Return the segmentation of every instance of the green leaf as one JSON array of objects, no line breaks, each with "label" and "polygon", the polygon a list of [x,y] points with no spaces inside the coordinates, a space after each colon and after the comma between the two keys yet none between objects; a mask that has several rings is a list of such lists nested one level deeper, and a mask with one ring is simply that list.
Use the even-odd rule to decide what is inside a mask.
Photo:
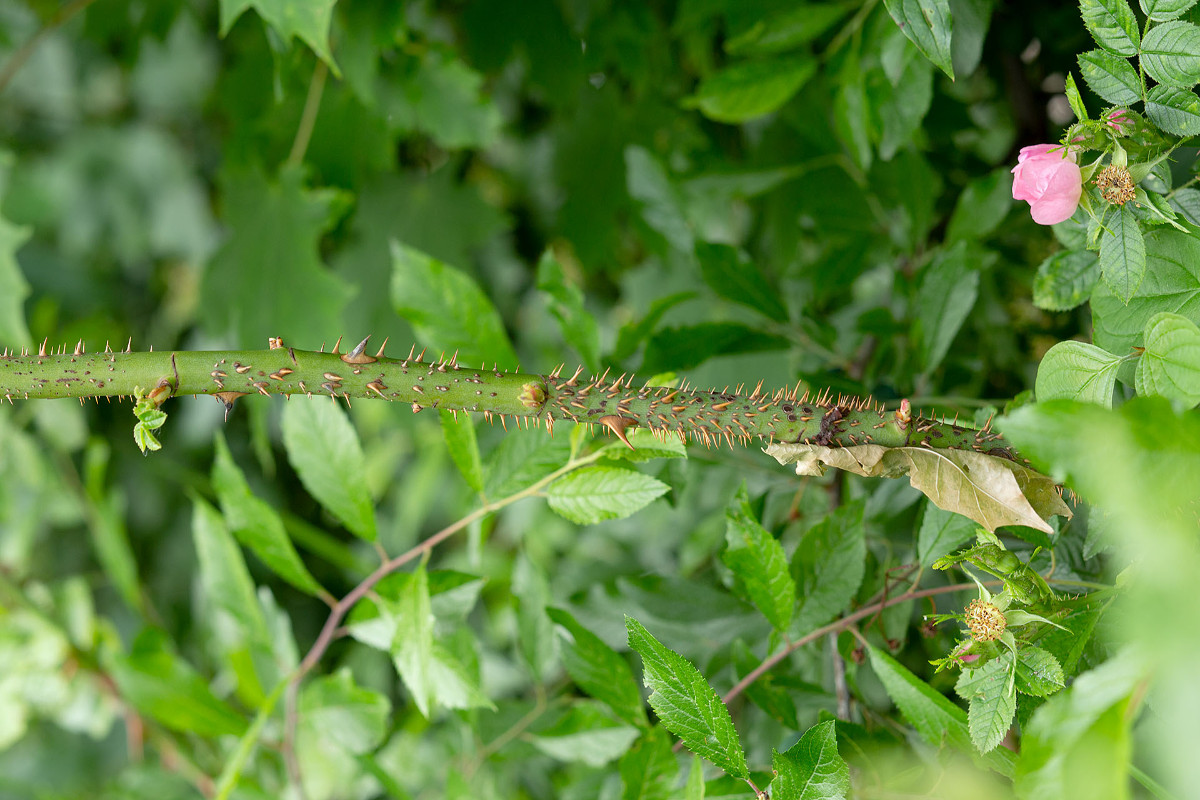
[{"label": "green leaf", "polygon": [[676,252],[691,254],[694,244],[694,236],[691,226],[684,213],[682,196],[663,164],[649,151],[637,145],[629,145],[624,152],[626,167],[626,183],[629,194],[639,205],[642,218],[649,227],[662,236]]},{"label": "green leaf", "polygon": [[581,625],[565,610],[552,608],[545,610],[549,617],[559,628],[558,632],[561,643],[561,655],[565,669],[577,686],[592,697],[608,705],[619,718],[643,728],[648,726],[640,689],[626,660],[597,636]]},{"label": "green leaf", "polygon": [[1145,669],[1131,652],[1125,652],[1077,678],[1071,688],[1053,697],[1037,710],[1023,732],[1021,753],[1017,766],[1014,784],[1019,796],[1036,800],[1066,797],[1085,797],[1100,800],[1128,798],[1132,716],[1128,708],[1137,684],[1145,678]]},{"label": "green leaf", "polygon": [[553,668],[558,655],[558,642],[550,619],[547,614],[547,606],[550,600],[550,592],[545,572],[530,560],[527,554],[521,553],[518,557],[512,573],[512,591],[517,600],[517,628],[519,647],[535,681],[542,683]]},{"label": "green leaf", "polygon": [[1161,84],[1187,89],[1200,82],[1200,27],[1184,21],[1170,21],[1151,27],[1144,37],[1141,49],[1141,65],[1154,80]]},{"label": "green leaf", "polygon": [[136,637],[128,655],[117,655],[112,658],[107,672],[117,684],[122,700],[146,715],[174,730],[206,736],[240,735],[247,725],[247,721],[231,707],[213,694],[204,680],[193,668],[174,653],[165,634],[158,630],[146,628]]},{"label": "green leaf", "polygon": [[354,534],[368,541],[375,541],[377,534],[374,505],[367,486],[366,463],[356,430],[338,404],[325,398],[299,398],[285,405],[281,424],[283,437],[289,460],[307,491]]},{"label": "green leaf", "polygon": [[615,720],[600,704],[587,701],[575,702],[565,715],[548,728],[540,730],[529,739],[532,745],[542,752],[561,761],[582,763],[592,767],[601,767],[625,753],[639,736],[639,729]]},{"label": "green leaf", "polygon": [[696,253],[705,283],[721,297],[752,309],[770,319],[780,322],[788,321],[788,312],[782,301],[778,288],[769,281],[760,268],[743,253],[730,245],[699,242],[696,246]]},{"label": "green leaf", "polygon": [[522,490],[564,465],[570,456],[570,444],[567,436],[552,437],[542,429],[510,431],[488,456],[485,466],[485,494],[490,498],[503,498]]},{"label": "green leaf", "polygon": [[795,630],[803,635],[826,622],[845,608],[857,591],[864,575],[866,555],[863,520],[864,504],[854,501],[839,508],[805,533],[793,555],[790,569],[801,604],[795,615]]},{"label": "green leaf", "polygon": [[606,452],[606,458],[639,463],[661,458],[687,458],[686,446],[680,438],[672,433],[661,437],[647,428],[636,428],[626,432],[627,438],[634,449],[614,447]]},{"label": "green leaf", "polygon": [[719,697],[696,668],[680,655],[662,645],[637,621],[627,616],[626,623],[629,646],[643,658],[645,684],[651,691],[649,701],[664,727],[679,737],[691,751],[706,758],[732,776],[745,779],[749,776],[744,754],[728,710]]},{"label": "green leaf", "polygon": [[330,189],[309,190],[304,187],[303,172],[298,168],[283,169],[276,184],[258,172],[228,173],[221,177],[223,216],[232,233],[204,273],[201,289],[201,302],[206,311],[200,319],[212,334],[223,338],[231,335],[242,344],[258,343],[260,347],[271,337],[302,337],[317,331],[337,330],[341,312],[350,296],[351,288],[322,264],[318,248],[322,236],[335,222],[338,193]]},{"label": "green leaf", "polygon": [[1065,687],[1065,677],[1061,666],[1056,658],[1046,650],[1030,645],[1023,645],[1018,650],[1018,658],[1016,666],[1016,689],[1025,694],[1042,697],[1056,693]]},{"label": "green leaf", "polygon": [[1056,253],[1040,263],[1033,284],[1033,301],[1038,307],[1050,311],[1065,311],[1076,307],[1087,301],[1100,277],[1099,259],[1096,253],[1084,250],[1069,250]]},{"label": "green leaf", "polygon": [[741,62],[725,68],[703,79],[692,95],[683,101],[684,108],[698,108],[705,116],[716,121],[733,124],[741,123],[778,110],[816,73],[817,62],[810,56],[793,56]]},{"label": "green leaf", "polygon": [[395,627],[391,648],[395,666],[419,711],[428,719],[436,707],[457,708],[490,707],[491,703],[468,674],[462,664],[442,645],[434,640],[434,620],[430,599],[428,574],[422,565],[404,581],[394,600],[385,598],[379,607]]},{"label": "green leaf", "polygon": [[243,546],[249,547],[267,567],[297,588],[309,594],[318,594],[323,590],[301,561],[286,533],[278,513],[266,503],[253,495],[241,471],[234,462],[223,436],[218,434],[215,439],[216,454],[212,471],[212,481],[227,523]]},{"label": "green leaf", "polygon": [[705,791],[706,787],[703,775],[703,765],[699,757],[692,757],[687,780],[684,787],[683,800],[705,800]]},{"label": "green leaf", "polygon": [[722,554],[721,559],[741,581],[750,598],[776,630],[786,630],[791,621],[796,603],[796,586],[789,572],[787,557],[780,542],[762,527],[750,508],[749,499],[744,482],[726,509],[726,548]]},{"label": "green leaf", "polygon": [[941,363],[966,319],[970,314],[978,296],[980,261],[989,262],[995,258],[990,255],[981,258],[978,252],[970,249],[967,242],[960,241],[949,249],[940,251],[925,270],[917,298],[917,321],[923,369],[927,375]]},{"label": "green leaf", "polygon": [[1141,7],[1151,21],[1160,22],[1178,18],[1188,11],[1198,0],[1140,0]]},{"label": "green leaf", "polygon": [[890,15],[906,36],[930,61],[944,72],[953,80],[955,76],[952,61],[951,41],[952,19],[948,0],[885,0],[885,5]]},{"label": "green leaf", "polygon": [[1178,136],[1188,137],[1200,134],[1200,99],[1193,90],[1161,85],[1152,87],[1148,92],[1145,107],[1146,114],[1152,123],[1165,132]]},{"label": "green leaf", "polygon": [[[1135,398],[1114,411],[1068,401],[1055,401],[1022,407],[998,420],[1001,431],[1028,458],[1061,482],[1066,482],[1083,498],[1119,514],[1122,524],[1150,535],[1162,535],[1164,526],[1172,524],[1188,525],[1187,516],[1177,517],[1184,498],[1193,497],[1200,482],[1200,423],[1191,414],[1177,415],[1163,398]],[[1189,524],[1194,531],[1194,513]]]},{"label": "green leaf", "polygon": [[1142,233],[1132,209],[1127,206],[1121,206],[1114,218],[1107,222],[1107,227],[1101,235],[1099,259],[1103,281],[1123,303],[1128,304],[1137,292],[1143,280],[1146,270],[1146,251]]},{"label": "green leaf", "polygon": [[26,323],[23,304],[30,291],[29,285],[25,279],[16,258],[16,253],[32,235],[32,227],[14,225],[0,215],[0,341],[7,347],[27,345],[32,340]]},{"label": "green leaf", "polygon": [[[676,757],[672,750],[670,737],[664,727],[656,725],[645,732],[641,738],[622,756],[618,766],[622,785],[621,800],[674,800],[673,790],[676,783],[679,770]],[[693,764],[701,764],[699,757],[692,756]],[[700,800],[703,800],[703,781],[701,777],[701,791]],[[702,764],[700,770],[702,777]]]},{"label": "green leaf", "polygon": [[1106,51],[1097,49],[1078,55],[1078,61],[1082,77],[1093,91],[1106,101],[1115,105],[1130,105],[1141,100],[1141,82],[1137,73],[1127,59],[1116,56]]},{"label": "green leaf", "polygon": [[787,349],[789,341],[780,336],[762,332],[738,323],[726,322],[710,322],[682,327],[667,328],[657,331],[647,344],[641,370],[645,373],[654,374],[666,371],[678,371],[694,368],[714,356]]},{"label": "green leaf", "polygon": [[917,549],[919,563],[924,567],[929,567],[939,558],[954,551],[963,544],[973,539],[977,528],[976,523],[963,515],[943,510],[931,502],[926,504],[919,531]]},{"label": "green leaf", "polygon": [[204,501],[195,498],[193,506],[192,533],[199,564],[199,576],[204,606],[205,623],[213,630],[226,659],[251,661],[248,670],[237,669],[240,695],[252,706],[260,705],[264,697],[263,686],[273,685],[281,676],[269,673],[259,676],[253,659],[256,654],[270,653],[270,634],[251,578],[241,552],[219,513]]},{"label": "green leaf", "polygon": [[486,295],[470,277],[438,260],[398,242],[392,242],[391,298],[395,311],[409,321],[421,345],[436,348],[447,355],[457,352],[460,363],[496,365],[503,369],[516,368],[517,360],[499,315]]},{"label": "green leaf", "polygon": [[969,703],[968,726],[972,742],[981,753],[987,753],[997,747],[1012,726],[1016,708],[1016,691],[1009,681],[1013,662],[1012,653],[1006,652],[975,669],[963,669],[956,685],[956,692]]},{"label": "green leaf", "polygon": [[599,371],[600,356],[599,330],[595,317],[585,309],[581,288],[568,280],[563,267],[552,250],[548,249],[542,254],[537,267],[537,288],[546,297],[551,313],[557,320],[565,342],[579,353],[586,368],[593,372]]},{"label": "green leaf", "polygon": [[1075,341],[1058,342],[1047,351],[1039,365],[1035,387],[1036,398],[1040,401],[1066,398],[1112,407],[1114,389],[1121,358],[1093,345]]},{"label": "green leaf", "polygon": [[1072,73],[1068,73],[1065,82],[1065,95],[1072,110],[1078,120],[1088,120],[1088,115],[1086,109]]},{"label": "green leaf", "polygon": [[[111,447],[102,439],[93,437],[84,454],[84,475],[85,491],[93,509],[90,527],[92,544],[97,558],[105,574],[130,608],[143,612],[144,604],[138,576],[138,566],[129,538],[126,522],[127,514],[125,492],[118,486],[110,486],[105,478],[111,456]],[[5,444],[10,453],[19,455],[13,460],[28,465],[31,461],[19,457],[20,450],[11,442]]]},{"label": "green leaf", "polygon": [[833,27],[853,9],[853,5],[844,3],[833,3],[792,7],[785,6],[766,15],[744,31],[728,39],[724,44],[725,51],[731,55],[762,55],[778,53],[797,48],[818,38]]},{"label": "green leaf", "polygon": [[822,464],[870,477],[897,477],[907,474],[913,486],[941,508],[964,515],[991,531],[1005,525],[1022,525],[1049,533],[1053,530],[1043,519],[1055,515],[1070,516],[1070,512],[1055,489],[1055,481],[1007,459],[964,450],[916,447],[888,448],[876,445],[829,448],[814,445],[776,444],[768,446],[767,452],[782,463],[797,463],[797,474],[821,474]]},{"label": "green leaf", "polygon": [[770,785],[772,800],[845,800],[850,790],[850,778],[848,766],[838,752],[836,724],[832,719],[813,726],[791,747],[783,753],[773,750],[772,767],[776,775]]},{"label": "green leaf", "polygon": [[1146,275],[1137,295],[1126,304],[1114,295],[1106,282],[1098,285],[1092,299],[1094,339],[1096,345],[1110,352],[1121,355],[1142,344],[1144,330],[1151,317],[1162,311],[1177,313],[1195,322],[1200,321],[1200,239],[1168,228],[1149,231],[1145,237]]},{"label": "green leaf", "polygon": [[953,31],[951,43],[953,74],[960,76],[971,76],[979,66],[983,52],[983,46],[988,30],[994,8],[991,0],[950,0],[949,6],[953,21]]},{"label": "green leaf", "polygon": [[307,736],[318,746],[335,746],[357,755],[371,752],[380,744],[387,733],[391,704],[384,694],[356,685],[349,669],[343,668],[333,674],[316,677],[306,682],[299,698],[298,706],[300,722],[298,734],[302,741]]},{"label": "green leaf", "polygon": [[1135,382],[1138,394],[1144,396],[1157,395],[1180,401],[1189,409],[1200,403],[1200,328],[1191,320],[1174,313],[1162,312],[1151,318],[1147,324],[1144,341],[1145,351],[1138,363],[1135,375]]},{"label": "green leaf", "polygon": [[[872,667],[890,697],[924,741],[935,746],[941,746],[944,742],[967,752],[973,751],[966,713],[940,693],[918,678],[882,650],[872,647],[868,650]],[[1011,776],[1016,758],[1011,751],[1001,748],[988,753],[982,758],[988,766],[1005,776]]]},{"label": "green leaf", "polygon": [[668,485],[652,477],[636,471],[606,466],[589,466],[566,474],[546,488],[546,496],[551,509],[577,524],[594,524],[604,520],[622,518],[632,515],[669,490]]},{"label": "green leaf", "polygon": [[461,417],[451,411],[439,410],[443,436],[452,459],[470,488],[476,492],[483,491],[483,468],[475,431],[474,421],[470,414],[463,413]]},{"label": "green leaf", "polygon": [[494,142],[499,135],[503,120],[500,110],[484,92],[485,76],[469,67],[449,47],[427,46],[408,57],[402,79],[381,82],[380,110],[392,129],[404,133],[421,132],[427,134],[440,147],[450,149],[473,147],[486,147]]},{"label": "green leaf", "polygon": [[1136,18],[1125,0],[1080,0],[1080,9],[1085,25],[1097,43],[1102,47],[1121,56],[1130,57],[1138,54],[1141,41]]},{"label": "green leaf", "polygon": [[980,240],[986,238],[998,228],[1013,207],[1012,194],[1012,176],[1008,169],[1002,168],[974,180],[965,187],[956,204],[947,227],[946,243],[953,244],[961,240]]},{"label": "green leaf", "polygon": [[[1200,190],[1188,186],[1177,190],[1172,193],[1169,201],[1172,208],[1191,224],[1200,226]],[[1200,124],[1196,132],[1200,133]],[[1200,123],[1200,117],[1197,122]]]},{"label": "green leaf", "polygon": [[331,52],[329,38],[333,9],[338,0],[220,0],[220,35],[226,36],[236,20],[248,9],[253,8],[279,35],[286,43],[296,36],[307,44],[330,68],[334,75],[340,77],[340,72]]}]

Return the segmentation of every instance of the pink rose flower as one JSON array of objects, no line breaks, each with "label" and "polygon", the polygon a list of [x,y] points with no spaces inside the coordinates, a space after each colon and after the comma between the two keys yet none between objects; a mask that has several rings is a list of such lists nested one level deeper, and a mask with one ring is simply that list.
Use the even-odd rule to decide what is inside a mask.
[{"label": "pink rose flower", "polygon": [[1065,151],[1061,145],[1042,144],[1021,148],[1018,163],[1013,169],[1013,199],[1029,201],[1033,220],[1040,225],[1052,225],[1069,219],[1077,208],[1082,192],[1082,176],[1073,152]]}]

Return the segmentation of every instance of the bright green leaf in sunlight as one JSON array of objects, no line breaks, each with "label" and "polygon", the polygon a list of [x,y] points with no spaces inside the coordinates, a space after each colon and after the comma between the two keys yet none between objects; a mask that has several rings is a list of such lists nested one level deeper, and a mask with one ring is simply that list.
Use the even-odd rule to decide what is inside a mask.
[{"label": "bright green leaf in sunlight", "polygon": [[578,524],[592,524],[605,520],[630,516],[669,490],[669,486],[655,478],[633,470],[604,466],[591,466],[576,470],[558,479],[546,489],[546,497],[551,508],[564,517]]},{"label": "bright green leaf in sunlight", "polygon": [[231,336],[243,347],[264,347],[270,337],[282,337],[289,343],[312,346],[316,343],[303,341],[317,332],[337,331],[342,308],[350,297],[351,288],[322,264],[318,250],[320,239],[333,223],[339,194],[333,189],[307,190],[301,169],[286,168],[275,183],[258,171],[223,173],[221,183],[223,218],[231,231],[230,238],[217,253],[202,279],[201,298],[206,313],[200,319],[212,335],[224,338]]},{"label": "bright green leaf in sunlight", "polygon": [[780,542],[763,527],[751,509],[747,492],[744,483],[726,509],[726,548],[722,554],[722,560],[740,580],[750,598],[776,630],[786,630],[791,621],[796,602],[796,586],[789,572],[787,557]]},{"label": "bright green leaf in sunlight", "polygon": [[1010,682],[1013,666],[1012,653],[1007,651],[976,669],[962,669],[955,687],[957,694],[969,703],[968,726],[972,741],[981,753],[987,753],[998,746],[1010,729],[1016,712],[1016,687]]},{"label": "bright green leaf in sunlight", "polygon": [[296,36],[306,43],[331,69],[336,76],[340,74],[330,48],[329,36],[334,6],[338,0],[219,0],[221,35],[226,35],[237,20],[246,10],[252,8],[286,41]]},{"label": "bright green leaf in sunlight", "polygon": [[436,354],[450,358],[456,351],[460,363],[469,366],[478,364],[497,365],[503,370],[517,367],[517,360],[500,317],[488,297],[471,277],[438,260],[398,242],[392,242],[391,298],[395,311],[411,323],[421,345],[437,348]]},{"label": "bright green leaf in sunlight", "polygon": [[581,289],[568,279],[564,268],[552,250],[548,249],[542,254],[537,267],[537,288],[546,298],[550,311],[558,322],[565,342],[579,353],[586,368],[594,373],[600,370],[600,346],[598,325],[594,316],[585,308]]},{"label": "bright green leaf in sunlight", "polygon": [[205,736],[238,735],[246,728],[247,720],[226,703],[215,696],[204,679],[173,651],[165,634],[155,629],[145,629],[137,636],[128,655],[114,655],[107,671],[116,683],[122,699],[144,714],[177,731]]},{"label": "bright green leaf in sunlight", "polygon": [[951,78],[955,78],[951,55],[952,17],[948,0],[885,0],[885,5],[889,13],[908,39],[933,63]]},{"label": "bright green leaf in sunlight", "polygon": [[1015,785],[1019,795],[1034,800],[1069,797],[1121,800],[1127,797],[1132,746],[1129,704],[1138,684],[1145,678],[1145,667],[1129,650],[1075,679],[1072,686],[1049,700],[1037,710],[1023,732],[1021,752],[1017,765]]},{"label": "bright green leaf in sunlight", "polygon": [[[925,742],[937,747],[948,744],[965,752],[972,752],[974,748],[968,725],[967,714],[943,695],[913,674],[889,655],[872,646],[869,651],[871,665],[892,700]],[[1006,776],[1012,774],[1015,760],[1015,755],[1004,747],[988,752],[982,759],[988,766]]]},{"label": "bright green leaf in sunlight", "polygon": [[828,621],[846,605],[858,590],[864,575],[866,555],[863,521],[864,506],[860,501],[841,506],[806,533],[793,555],[790,567],[800,604],[795,616],[795,631],[802,635]]},{"label": "bright green leaf in sunlight", "polygon": [[1073,399],[1096,404],[1111,408],[1118,367],[1122,359],[1094,345],[1075,341],[1058,342],[1048,350],[1039,365],[1035,387],[1035,393],[1039,401],[1058,399]]},{"label": "bright green leaf in sunlight", "polygon": [[445,410],[440,410],[439,414],[444,438],[449,452],[460,473],[473,491],[480,493],[483,489],[483,469],[473,420],[470,414],[458,414]]},{"label": "bright green leaf in sunlight", "polygon": [[1145,350],[1138,363],[1135,375],[1135,382],[1139,395],[1146,396],[1158,395],[1182,402],[1188,409],[1200,402],[1200,328],[1192,321],[1178,314],[1163,312],[1152,317],[1147,324],[1144,339]]},{"label": "bright green leaf in sunlight", "polygon": [[644,666],[644,683],[651,691],[649,702],[664,726],[682,739],[689,750],[704,757],[734,777],[745,778],[749,775],[743,750],[727,708],[699,671],[683,657],[663,645],[636,620],[626,617],[629,646],[642,657]]},{"label": "bright green leaf in sunlight", "polygon": [[290,463],[296,470],[306,490],[354,534],[369,541],[374,541],[377,535],[373,502],[367,487],[365,459],[356,430],[338,403],[323,397],[299,397],[286,404],[283,410],[282,432]]},{"label": "bright green leaf in sunlight", "polygon": [[267,567],[297,588],[310,594],[318,594],[322,589],[302,562],[286,533],[280,516],[270,505],[253,495],[240,468],[235,463],[223,436],[218,434],[215,439],[216,454],[212,470],[212,481],[227,523],[241,543],[252,550]]},{"label": "bright green leaf in sunlight", "polygon": [[581,625],[565,610],[551,608],[546,610],[549,617],[558,627],[563,664],[568,674],[578,687],[592,697],[608,705],[619,718],[643,728],[648,724],[640,689],[626,660],[596,635]]},{"label": "bright green leaf in sunlight", "polygon": [[777,110],[785,103],[812,77],[816,70],[816,60],[809,56],[791,56],[736,63],[705,78],[690,97],[684,100],[685,107],[698,108],[706,116],[719,122],[740,123]]},{"label": "bright green leaf in sunlight", "polygon": [[1125,520],[1140,519],[1148,528],[1180,511],[1187,498],[1195,498],[1195,487],[1200,486],[1200,422],[1191,415],[1176,415],[1165,400],[1154,398],[1136,398],[1113,410],[1063,400],[1024,406],[996,420],[998,429],[1028,458],[1061,481],[1065,481],[1085,499],[1127,515]]},{"label": "bright green leaf in sunlight", "polygon": [[770,786],[772,800],[845,800],[851,788],[849,768],[838,752],[835,721],[829,720],[813,726],[791,747],[783,753],[773,750],[772,765],[776,775]]}]

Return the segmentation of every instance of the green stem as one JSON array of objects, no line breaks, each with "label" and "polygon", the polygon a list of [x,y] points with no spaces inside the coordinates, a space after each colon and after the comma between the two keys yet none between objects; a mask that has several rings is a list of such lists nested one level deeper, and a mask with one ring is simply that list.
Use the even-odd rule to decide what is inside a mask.
[{"label": "green stem", "polygon": [[552,426],[558,421],[605,425],[624,441],[627,428],[644,427],[659,435],[674,434],[713,445],[766,441],[844,447],[866,444],[965,449],[1016,459],[1016,453],[993,431],[910,415],[906,404],[893,413],[869,398],[835,397],[826,392],[811,397],[797,390],[751,391],[634,386],[631,379],[581,378],[582,369],[565,378],[558,369],[547,376],[459,366],[455,359],[427,361],[420,355],[397,359],[366,353],[366,340],[347,353],[305,351],[279,345],[276,339],[272,349],[261,351],[84,352],[82,345],[72,352],[0,355],[0,395],[9,400],[71,397],[88,398],[133,396],[139,386],[156,406],[175,395],[214,395],[230,409],[236,399],[247,394],[322,394],[346,400],[378,398],[410,404],[415,413],[425,408],[481,412],[488,418]]}]

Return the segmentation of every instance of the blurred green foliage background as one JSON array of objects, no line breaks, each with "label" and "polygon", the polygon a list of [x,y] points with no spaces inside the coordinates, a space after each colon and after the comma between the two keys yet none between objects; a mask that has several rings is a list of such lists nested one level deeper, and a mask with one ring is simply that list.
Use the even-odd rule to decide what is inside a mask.
[{"label": "blurred green foliage background", "polygon": [[[1064,122],[1063,78],[1088,42],[1074,4],[953,0],[952,80],[912,47],[881,2],[550,0],[403,3],[335,0],[12,2],[0,3],[0,66],[51,25],[0,92],[0,324],[7,347],[40,343],[166,349],[264,348],[269,335],[306,349],[361,339],[470,351],[471,335],[455,328],[456,297],[430,295],[419,325],[406,322],[400,244],[467,273],[498,310],[521,368],[545,373],[561,362],[649,377],[671,371],[699,386],[808,384],[983,420],[1032,386],[1039,357],[1052,343],[1089,332],[1087,307],[1057,314],[1037,308],[1030,293],[1036,267],[1058,245],[1011,202],[1009,170],[1021,145],[1054,140]],[[370,698],[369,747],[326,753],[319,728],[299,731],[308,797],[668,797],[676,789],[674,760],[652,781],[645,765],[665,747],[663,732],[565,744],[563,737],[618,725],[571,684],[546,606],[562,607],[612,647],[625,650],[623,614],[632,615],[726,689],[779,645],[722,562],[726,507],[744,480],[763,524],[791,551],[819,525],[854,528],[857,581],[811,628],[876,595],[898,564],[928,564],[971,536],[969,524],[917,547],[933,509],[905,482],[798,478],[755,450],[706,451],[693,445],[690,459],[641,465],[672,487],[666,497],[628,520],[574,527],[531,499],[489,518],[433,554],[430,576],[470,576],[439,595],[438,636],[494,707],[422,715],[401,687],[386,652],[339,640],[320,664],[323,691]],[[0,797],[193,797],[207,793],[260,701],[226,652],[213,567],[197,562],[197,519],[215,496],[209,477],[219,430],[257,495],[276,508],[314,577],[340,598],[378,559],[308,496],[283,451],[279,403],[247,397],[225,423],[219,403],[176,399],[161,453],[142,459],[130,439],[129,405],[30,401],[0,411]],[[839,703],[834,674],[843,674],[855,712],[838,733],[856,774],[862,797],[954,789],[952,796],[1006,797],[1008,783],[907,739],[878,677],[853,659],[857,642],[848,633],[798,651],[733,709],[754,771]],[[467,512],[478,499],[450,462],[437,416],[364,401],[349,411],[363,445],[382,549],[394,555]],[[137,653],[174,654],[234,715],[174,724],[139,714],[116,684]],[[329,610],[248,558],[251,587],[277,658],[307,650]],[[953,646],[954,630],[923,628],[928,602],[891,607],[862,632],[944,692],[953,682],[927,665]],[[512,490],[515,468],[562,463],[569,436],[478,427],[491,498]],[[1059,577],[1113,579],[1082,514],[1058,533],[1053,550]],[[273,720],[234,797],[272,797],[287,792],[279,720]],[[1106,662],[1115,634],[1106,616],[1079,655],[1078,671]],[[710,774],[709,796],[732,796],[746,787]]]}]

